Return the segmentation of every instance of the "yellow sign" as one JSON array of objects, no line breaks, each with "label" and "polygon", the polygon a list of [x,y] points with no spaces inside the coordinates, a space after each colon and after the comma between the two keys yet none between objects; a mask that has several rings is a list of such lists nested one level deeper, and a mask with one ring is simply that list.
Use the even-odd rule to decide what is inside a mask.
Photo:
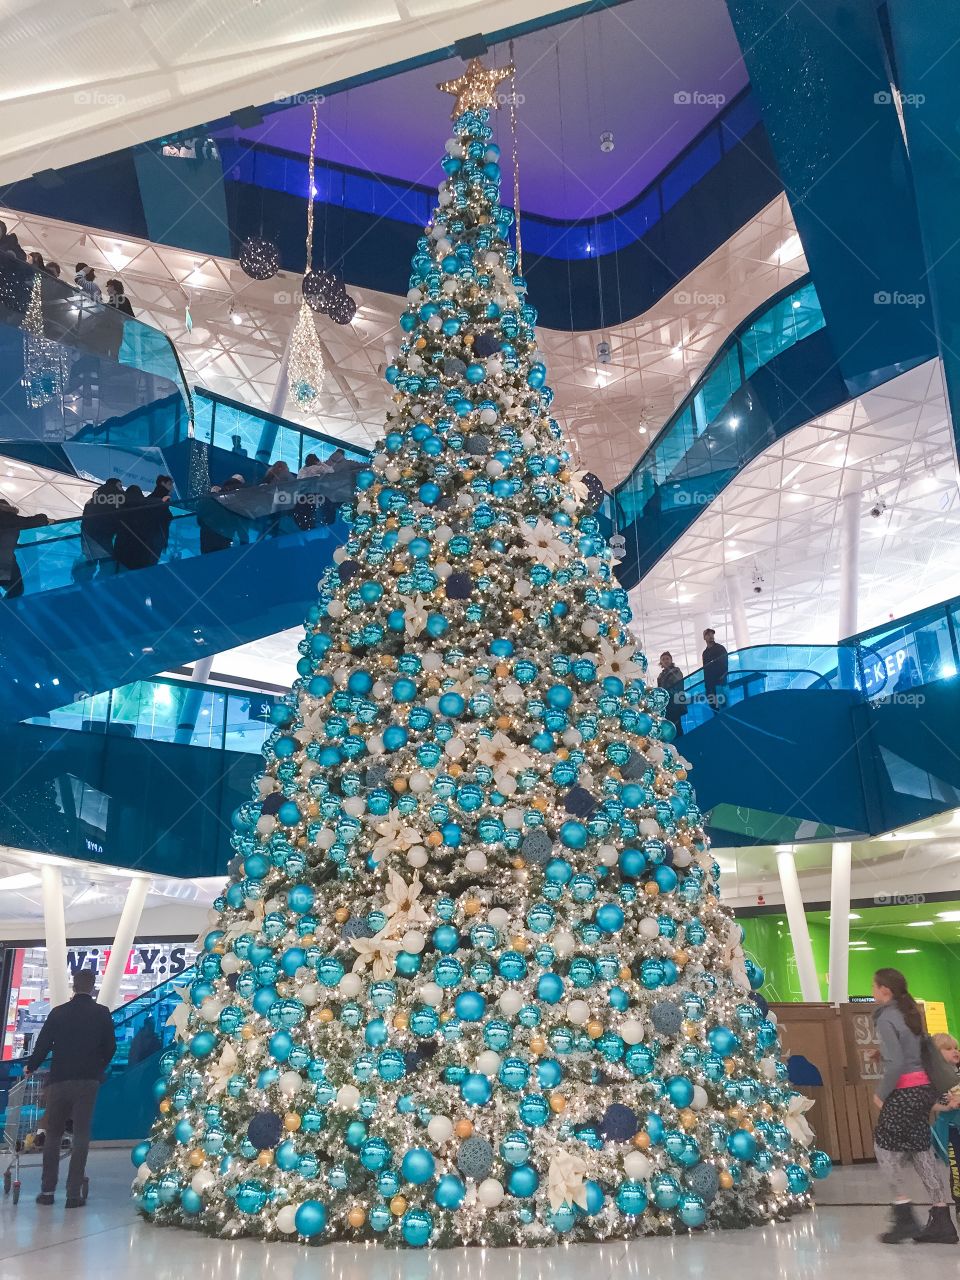
[{"label": "yellow sign", "polygon": [[920,1000],[925,1016],[927,1031],[930,1035],[948,1032],[948,1025],[944,1003],[940,1001]]}]

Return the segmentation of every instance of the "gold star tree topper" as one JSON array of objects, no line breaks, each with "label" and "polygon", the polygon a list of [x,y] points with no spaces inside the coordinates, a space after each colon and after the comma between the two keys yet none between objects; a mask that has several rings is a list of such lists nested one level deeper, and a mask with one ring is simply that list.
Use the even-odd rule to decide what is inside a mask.
[{"label": "gold star tree topper", "polygon": [[496,107],[496,89],[501,82],[514,74],[515,68],[512,64],[502,68],[486,68],[479,58],[474,57],[469,60],[465,71],[460,77],[438,84],[437,89],[456,96],[456,101],[451,118],[456,119],[463,111]]}]

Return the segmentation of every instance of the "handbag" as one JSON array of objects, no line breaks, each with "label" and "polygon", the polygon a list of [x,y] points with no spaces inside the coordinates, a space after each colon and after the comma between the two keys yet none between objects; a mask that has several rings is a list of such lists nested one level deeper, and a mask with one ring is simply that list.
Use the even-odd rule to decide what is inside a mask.
[{"label": "handbag", "polygon": [[939,1096],[947,1093],[960,1083],[960,1078],[955,1068],[945,1060],[933,1042],[931,1036],[924,1034],[921,1038],[920,1052],[924,1069],[930,1080],[932,1086]]}]

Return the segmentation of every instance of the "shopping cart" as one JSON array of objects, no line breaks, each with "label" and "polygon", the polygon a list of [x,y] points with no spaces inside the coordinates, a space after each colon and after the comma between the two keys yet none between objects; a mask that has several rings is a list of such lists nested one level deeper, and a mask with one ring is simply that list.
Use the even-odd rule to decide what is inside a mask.
[{"label": "shopping cart", "polygon": [[[13,1204],[18,1203],[21,1189],[20,1165],[36,1157],[38,1163],[42,1160],[44,1148],[43,1117],[44,1106],[43,1099],[48,1080],[48,1072],[40,1070],[18,1079],[9,1089],[0,1144],[0,1166],[3,1170],[3,1195],[12,1194]],[[70,1151],[71,1141],[66,1134],[61,1145],[60,1159]],[[87,1199],[89,1181],[84,1177],[81,1193],[82,1199]]]}]

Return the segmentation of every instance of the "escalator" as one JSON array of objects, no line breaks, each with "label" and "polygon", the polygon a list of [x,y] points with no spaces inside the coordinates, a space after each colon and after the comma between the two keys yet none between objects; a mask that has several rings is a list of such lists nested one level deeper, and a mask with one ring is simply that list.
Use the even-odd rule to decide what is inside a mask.
[{"label": "escalator", "polygon": [[272,537],[251,533],[248,543],[201,555],[198,526],[191,510],[180,510],[172,525],[170,542],[161,563],[143,569],[102,573],[91,578],[81,547],[77,521],[64,521],[24,533],[17,551],[25,582],[25,595],[0,602],[0,720],[18,721],[47,712],[82,696],[121,685],[278,632],[298,624],[315,598],[317,581],[346,535],[346,526],[339,519],[303,532],[287,517]]},{"label": "escalator", "polygon": [[692,763],[697,796],[715,845],[732,846],[859,838],[909,826],[960,806],[960,647],[957,640],[960,598],[955,598],[830,646],[758,646],[731,653],[729,673],[716,711],[707,701],[701,672],[684,680],[681,752]]}]

